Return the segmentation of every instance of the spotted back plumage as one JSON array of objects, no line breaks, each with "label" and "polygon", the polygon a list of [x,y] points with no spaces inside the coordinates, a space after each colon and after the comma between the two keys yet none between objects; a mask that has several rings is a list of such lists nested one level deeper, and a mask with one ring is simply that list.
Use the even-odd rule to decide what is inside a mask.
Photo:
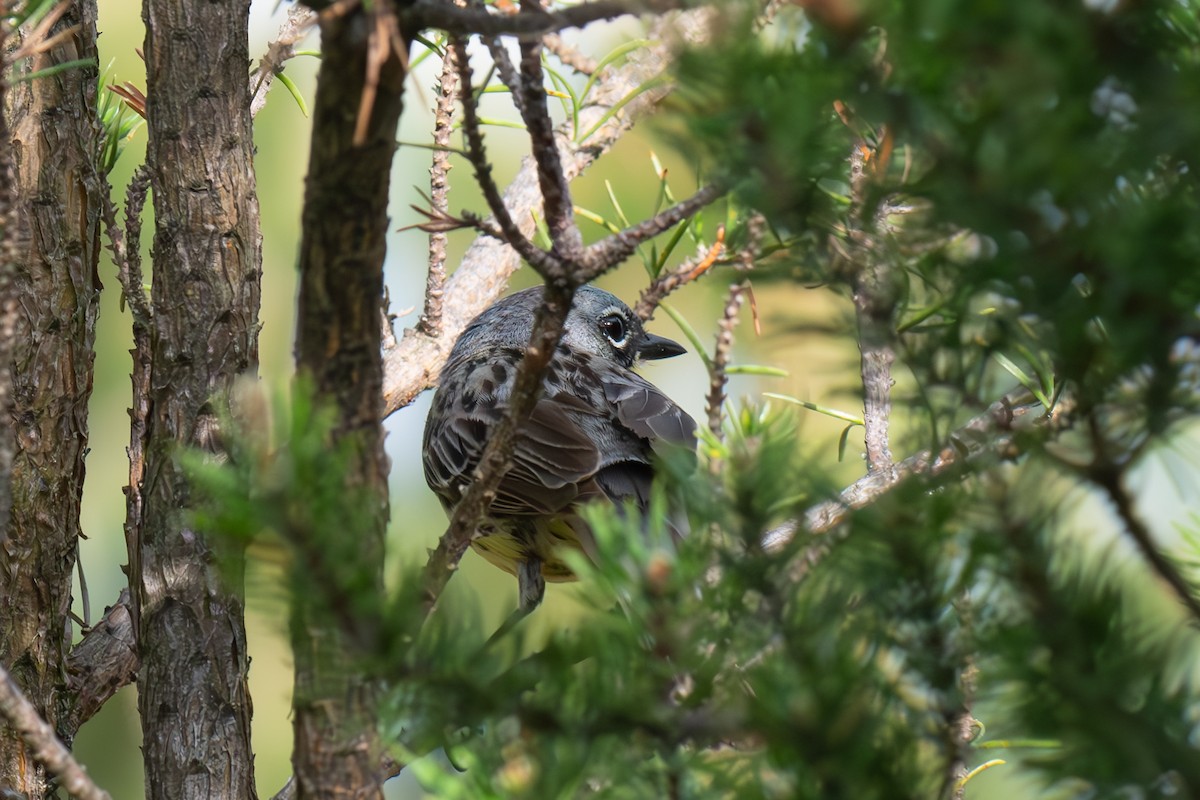
[{"label": "spotted back plumage", "polygon": [[[649,501],[653,450],[662,443],[695,448],[695,422],[662,392],[630,369],[640,359],[666,358],[685,352],[678,344],[646,332],[634,313],[611,293],[590,286],[578,289],[559,345],[549,365],[541,398],[517,432],[512,468],[502,478],[483,529],[473,545],[486,559],[520,578],[522,607],[533,607],[540,599],[544,580],[561,581],[575,577],[557,553],[562,544],[587,548],[591,535],[575,511],[581,503],[602,498],[621,504],[630,499],[643,510]],[[459,502],[494,427],[505,412],[517,368],[522,359],[542,295],[540,286],[505,297],[479,315],[459,337],[444,368],[426,425],[423,451],[426,480],[449,511]]]}]

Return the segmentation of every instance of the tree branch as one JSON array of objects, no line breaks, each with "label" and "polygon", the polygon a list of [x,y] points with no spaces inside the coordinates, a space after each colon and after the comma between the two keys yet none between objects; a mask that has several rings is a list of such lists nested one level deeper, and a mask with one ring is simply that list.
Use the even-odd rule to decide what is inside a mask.
[{"label": "tree branch", "polygon": [[533,38],[568,28],[582,27],[590,23],[632,14],[661,13],[684,8],[683,0],[648,0],[642,3],[629,0],[598,0],[553,11],[539,10],[535,13],[510,14],[475,8],[464,8],[433,0],[416,0],[406,11],[404,22],[406,29],[436,28],[459,36],[477,34],[485,37],[511,35]]},{"label": "tree branch", "polygon": [[558,33],[550,33],[543,37],[543,44],[546,50],[550,51],[565,65],[581,74],[589,76],[593,75],[598,69],[597,62],[566,43]]},{"label": "tree branch", "polygon": [[895,360],[894,292],[891,287],[891,266],[888,253],[879,244],[874,234],[879,220],[863,218],[869,212],[867,200],[872,174],[866,163],[872,151],[859,139],[852,147],[850,163],[851,208],[848,217],[849,253],[852,295],[855,310],[861,359],[860,368],[864,394],[864,439],[868,472],[885,471],[892,469],[893,459],[889,444],[892,377],[891,368]]},{"label": "tree branch", "polygon": [[274,40],[268,44],[267,51],[250,77],[251,106],[250,111],[252,117],[256,116],[265,105],[269,90],[276,76],[283,72],[284,64],[295,56],[295,44],[305,37],[316,23],[317,14],[306,5],[298,4],[289,9],[286,20],[281,26]]},{"label": "tree branch", "polygon": [[[521,97],[520,108],[529,136],[543,199],[544,216],[552,244],[552,252],[560,258],[578,264],[583,254],[582,235],[575,223],[568,179],[564,171],[548,109],[541,62],[542,49],[540,41],[520,41],[520,86],[511,88]],[[538,6],[523,1],[521,15],[538,15]],[[547,278],[557,276],[542,274]]]},{"label": "tree branch", "polygon": [[37,710],[19,689],[6,669],[0,664],[0,714],[27,745],[33,757],[58,779],[62,785],[72,796],[85,800],[111,800],[110,795],[95,784],[84,769],[74,758],[71,753],[56,736],[51,726],[38,714]]},{"label": "tree branch", "polygon": [[1045,409],[1024,387],[1009,392],[947,437],[946,444],[936,451],[923,450],[895,464],[893,470],[869,473],[843,490],[838,498],[819,503],[807,509],[802,520],[791,520],[767,532],[763,538],[763,548],[770,552],[778,552],[792,542],[798,533],[821,534],[830,532],[843,523],[852,511],[868,506],[909,479],[948,477],[982,461],[1004,457],[1015,453],[1015,437],[1018,432],[1038,427],[1045,436],[1069,426],[1075,411],[1075,401],[1067,394],[1061,395],[1053,409]]},{"label": "tree branch", "polygon": [[1126,532],[1152,571],[1165,583],[1191,616],[1194,623],[1200,622],[1200,602],[1193,587],[1170,560],[1156,546],[1151,532],[1137,512],[1132,499],[1122,483],[1123,469],[1105,455],[1106,448],[1103,434],[1094,413],[1089,419],[1093,444],[1096,454],[1096,463],[1086,471],[1088,478],[1108,496]]},{"label": "tree branch", "polygon": [[709,430],[719,441],[722,437],[722,415],[725,398],[725,388],[727,381],[726,368],[734,341],[734,329],[737,323],[738,314],[749,290],[749,280],[743,280],[730,285],[726,302],[721,318],[718,323],[714,353],[709,366],[710,385],[706,404]]},{"label": "tree branch", "polygon": [[[458,94],[458,75],[455,48],[446,48],[439,80],[439,92],[435,115],[433,140],[436,148],[433,153],[430,171],[430,205],[433,214],[449,215],[448,200],[449,190],[448,175],[451,168],[449,150],[455,99]],[[440,335],[443,313],[443,296],[446,277],[445,269],[448,238],[444,231],[431,231],[429,235],[429,254],[424,309],[417,328],[426,336]]]},{"label": "tree branch", "polygon": [[650,219],[612,235],[590,246],[585,253],[584,263],[590,266],[622,262],[632,254],[639,245],[664,232],[695,213],[724,194],[725,189],[717,184],[710,184],[703,187],[690,197],[659,213]]},{"label": "tree branch", "polygon": [[72,739],[81,725],[87,721],[121,688],[134,680],[139,663],[132,615],[130,611],[130,593],[127,588],[122,590],[115,604],[107,609],[105,615],[85,633],[81,641],[72,648],[67,658],[66,669],[72,697],[70,715],[59,723],[59,735],[66,739]]},{"label": "tree branch", "polygon": [[463,128],[468,144],[468,158],[474,169],[476,180],[506,242],[528,263],[536,270],[551,270],[556,266],[550,256],[532,243],[514,221],[491,175],[492,168],[486,152],[477,112],[472,81],[473,76],[465,43],[459,37],[451,37],[450,48],[454,51],[461,82],[460,91],[463,107]]},{"label": "tree branch", "polygon": [[709,270],[724,253],[724,225],[717,229],[716,240],[712,246],[691,259],[687,260],[668,273],[659,275],[641,294],[634,311],[644,323],[649,321],[660,303],[671,293],[694,280]]}]

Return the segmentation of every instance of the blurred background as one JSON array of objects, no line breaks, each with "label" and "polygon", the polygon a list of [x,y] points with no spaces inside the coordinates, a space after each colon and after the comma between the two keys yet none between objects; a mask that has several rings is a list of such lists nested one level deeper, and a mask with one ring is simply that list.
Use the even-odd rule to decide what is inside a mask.
[{"label": "blurred background", "polygon": [[[825,333],[854,314],[848,299],[822,288],[775,282],[758,290],[756,300],[763,333],[756,338],[747,318],[740,328],[735,360],[783,367],[788,377],[733,376],[729,394],[734,400],[772,390],[857,414],[858,354],[852,339]],[[124,587],[123,488],[127,479],[130,317],[119,309],[115,268],[107,262],[100,273],[106,285],[97,335],[96,381],[91,402],[91,445],[84,501],[82,561],[94,615]],[[256,124],[258,194],[262,212],[263,262],[261,378],[269,387],[283,388],[291,375],[298,231],[310,125],[299,106],[278,82]],[[257,776],[260,796],[271,797],[289,776],[291,660],[286,640],[286,608],[266,576],[252,568],[248,581],[249,630]],[[654,135],[653,125],[642,125],[573,186],[577,205],[612,216],[605,176],[620,176],[611,185],[629,219],[642,219],[651,212],[658,185],[651,154],[668,169],[674,195],[684,197],[697,187],[693,159]],[[444,513],[423,482],[419,444],[430,397],[429,393],[387,420],[392,488],[389,573],[403,559],[422,559],[445,527]],[[417,191],[428,186],[429,150],[401,146],[394,168],[387,285],[398,331],[415,323],[422,302],[426,260],[426,234],[401,228],[422,220],[408,206],[423,203]],[[121,799],[143,796],[135,686],[125,688],[77,737],[77,754],[102,786]],[[1149,458],[1136,475],[1144,512],[1154,531],[1169,531],[1195,504],[1195,460],[1183,456],[1200,444],[1195,427],[1177,441],[1179,451]],[[126,0],[100,0],[101,62],[109,83],[131,82],[145,88],[144,67],[138,55],[144,36],[141,18]],[[844,485],[862,474],[860,428],[852,433],[844,460],[839,460],[837,442],[845,423],[810,412],[800,417],[805,451],[826,462],[831,482]],[[449,591],[477,597],[484,626],[494,627],[515,605],[515,581],[469,553]],[[647,367],[646,374],[700,421],[708,379],[700,359],[693,354]],[[431,58],[419,66],[408,88],[408,103],[399,137],[402,142],[429,142],[437,65]],[[709,343],[729,279],[718,272],[675,296],[674,304]],[[1070,497],[1080,548],[1108,549],[1114,545],[1107,509],[1092,497],[1076,493]],[[499,183],[505,184],[526,151],[522,132],[493,126],[486,132]],[[276,0],[255,0],[251,5],[251,55],[261,56],[287,13]],[[541,627],[568,625],[582,618],[571,586],[553,585],[535,623]],[[636,257],[599,283],[632,304],[647,278]],[[593,26],[583,49],[598,54],[642,33],[636,22]],[[138,131],[110,178],[118,199],[145,149],[145,130]],[[1020,776],[992,769],[972,784],[972,797],[994,796],[1020,788]],[[484,208],[465,167],[452,171],[451,210]],[[288,63],[287,72],[307,100],[313,97],[318,59],[301,56]],[[483,112],[489,116],[513,118],[506,95],[489,95]],[[389,785],[390,797],[421,797],[412,781],[402,778]],[[682,340],[681,332],[661,313],[651,327],[659,333]],[[470,242],[469,235],[451,237],[451,268]],[[907,420],[899,408],[893,427],[903,434]],[[513,286],[530,285],[532,276],[520,273]],[[147,220],[143,246],[147,252],[153,224]],[[312,36],[301,48],[315,50],[319,45]],[[585,231],[600,236],[600,228],[584,223]]]}]

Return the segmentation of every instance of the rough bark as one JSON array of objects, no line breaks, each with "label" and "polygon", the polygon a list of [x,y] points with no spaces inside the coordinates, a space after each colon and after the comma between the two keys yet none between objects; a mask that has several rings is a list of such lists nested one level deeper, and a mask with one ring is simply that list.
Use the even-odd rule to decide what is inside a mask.
[{"label": "rough bark", "polygon": [[[0,146],[7,156],[1,191],[13,214],[5,214],[3,273],[0,372],[7,372],[2,423],[11,446],[8,526],[0,534],[0,657],[23,692],[52,727],[65,716],[68,695],[64,662],[70,642],[71,583],[80,532],[79,512],[88,439],[87,406],[92,386],[94,333],[98,310],[99,198],[101,180],[94,166],[99,132],[95,120],[96,67],[72,67],[61,72],[8,86],[3,105],[6,127]],[[45,52],[19,62],[16,75],[96,56],[96,9],[94,0],[78,0],[68,7],[47,37],[76,28]],[[0,786],[38,799],[48,794],[46,774],[11,730],[0,731]],[[68,741],[74,730],[60,732]]]},{"label": "rough bark", "polygon": [[[367,506],[346,517],[362,522],[361,529],[337,534],[355,537],[360,570],[382,591],[382,557],[388,508],[387,461],[383,446],[381,324],[388,187],[405,77],[401,57],[390,47],[399,37],[388,36],[388,3],[374,3],[341,13],[323,15],[321,25],[323,55],[313,113],[313,134],[303,216],[296,358],[299,372],[312,380],[320,402],[332,403],[337,415],[335,438],[353,444],[354,455],[345,476],[348,497],[368,497]],[[293,763],[299,798],[382,797],[379,781],[380,752],[371,687],[350,667],[353,646],[314,597],[298,597],[291,624],[296,666]],[[378,67],[375,99],[360,109],[364,95],[369,96],[369,63]],[[369,114],[360,144],[355,144],[355,130]]]},{"label": "rough bark", "polygon": [[129,529],[130,584],[142,663],[138,678],[148,798],[255,797],[250,731],[251,703],[247,686],[248,663],[240,582],[241,556],[194,530],[188,512],[194,501],[178,456],[182,448],[195,448],[221,457],[218,415],[238,377],[256,372],[261,266],[261,242],[255,184],[248,83],[247,0],[146,0],[143,10],[147,75],[148,163],[155,213],[150,338],[151,367],[140,524]]}]

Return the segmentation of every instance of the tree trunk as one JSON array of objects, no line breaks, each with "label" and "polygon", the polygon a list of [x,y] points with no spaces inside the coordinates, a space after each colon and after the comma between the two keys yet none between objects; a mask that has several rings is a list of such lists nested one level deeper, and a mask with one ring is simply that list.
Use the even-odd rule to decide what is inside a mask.
[{"label": "tree trunk", "polygon": [[148,798],[255,798],[250,730],[251,714],[241,578],[241,554],[222,552],[224,543],[210,541],[192,527],[190,488],[177,456],[182,448],[196,448],[215,455],[223,453],[217,419],[238,376],[256,373],[261,250],[248,87],[248,3],[244,0],[146,0],[143,10],[147,75],[148,159],[156,220],[150,327],[151,367],[141,519],[128,543],[131,581],[142,662],[138,680]]},{"label": "tree trunk", "polygon": [[[322,18],[322,60],[313,118],[313,134],[303,220],[296,357],[299,371],[313,380],[319,401],[333,404],[337,413],[336,438],[353,443],[355,455],[346,474],[347,497],[369,495],[369,510],[346,517],[366,521],[362,530],[338,532],[358,542],[358,566],[383,592],[381,567],[388,510],[387,461],[383,446],[381,330],[388,187],[405,74],[401,58],[391,51],[382,59],[375,102],[369,106],[362,144],[353,142],[368,65],[368,32],[376,36],[375,47],[388,46],[386,4],[372,4],[372,12],[359,8]],[[298,597],[292,625],[296,672],[294,704],[294,767],[299,798],[382,797],[379,785],[380,753],[371,686],[349,666],[353,645],[314,598]]]},{"label": "tree trunk", "polygon": [[[0,400],[6,446],[0,448],[0,500],[0,658],[45,719],[54,726],[64,718],[68,704],[64,662],[70,643],[71,584],[80,533],[79,515],[88,440],[87,407],[92,387],[95,325],[98,312],[99,202],[102,180],[96,169],[99,135],[96,120],[96,6],[94,0],[76,0],[50,30],[48,38],[78,25],[77,30],[46,52],[18,63],[17,76],[79,59],[93,59],[93,63],[5,87],[0,148],[6,151],[0,190],[7,213],[0,213],[4,244],[0,268]],[[38,799],[48,794],[46,775],[10,730],[0,731],[0,787]],[[4,44],[7,54],[19,43],[19,34]],[[74,730],[58,731],[69,742]]]}]

